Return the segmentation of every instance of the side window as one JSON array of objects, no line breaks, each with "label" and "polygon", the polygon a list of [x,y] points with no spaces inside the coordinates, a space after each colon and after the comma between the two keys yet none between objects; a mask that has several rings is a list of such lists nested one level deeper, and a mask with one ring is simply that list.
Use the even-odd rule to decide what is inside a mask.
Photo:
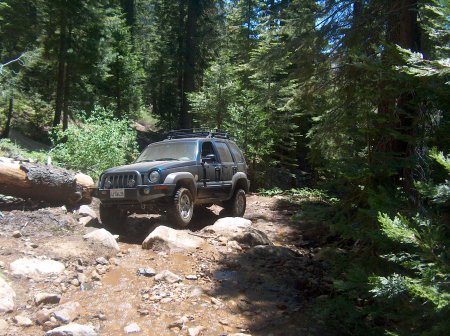
[{"label": "side window", "polygon": [[233,162],[233,159],[229,149],[225,142],[216,142],[216,147],[220,156],[221,162]]},{"label": "side window", "polygon": [[237,163],[244,163],[245,161],[244,157],[242,153],[238,147],[237,146],[237,145],[231,142],[229,142],[229,145],[231,149],[231,151]]},{"label": "side window", "polygon": [[203,158],[210,154],[215,154],[213,147],[211,142],[204,142],[202,145],[201,153],[201,157]]}]

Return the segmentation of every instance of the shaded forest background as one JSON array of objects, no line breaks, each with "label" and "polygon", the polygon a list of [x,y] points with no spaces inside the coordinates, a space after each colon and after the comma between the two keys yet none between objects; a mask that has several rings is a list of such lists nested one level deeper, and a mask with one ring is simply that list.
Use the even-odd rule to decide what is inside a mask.
[{"label": "shaded forest background", "polygon": [[449,121],[450,93],[450,5],[448,0],[421,1],[417,0],[175,0],[7,0],[0,3],[0,129],[5,139],[13,127],[33,139],[53,145],[55,157],[60,164],[96,174],[102,169],[99,162],[109,165],[124,163],[132,159],[136,151],[135,136],[129,125],[137,121],[161,133],[178,128],[202,127],[227,129],[243,149],[252,172],[252,183],[267,192],[304,186],[305,177],[312,177],[309,182],[329,195],[321,206],[302,209],[302,216],[330,226],[335,247],[346,251],[331,256],[336,279],[332,299],[322,304],[321,310],[329,322],[343,334],[444,335],[450,330],[450,203],[450,125]]}]

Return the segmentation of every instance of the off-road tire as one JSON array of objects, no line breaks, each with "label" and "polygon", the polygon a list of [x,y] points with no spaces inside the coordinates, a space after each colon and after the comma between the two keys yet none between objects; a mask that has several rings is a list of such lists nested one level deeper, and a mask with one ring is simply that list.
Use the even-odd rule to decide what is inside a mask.
[{"label": "off-road tire", "polygon": [[224,202],[223,205],[227,215],[234,217],[243,217],[245,213],[246,207],[246,195],[244,190],[242,189],[236,189],[234,193],[232,198],[229,200]]},{"label": "off-road tire", "polygon": [[103,204],[100,204],[99,212],[100,214],[100,218],[101,222],[105,228],[114,233],[124,234],[125,230],[125,224],[128,214],[126,210],[123,210],[113,206],[111,207],[104,206]]},{"label": "off-road tire", "polygon": [[184,227],[188,226],[192,218],[194,210],[194,200],[192,194],[188,188],[180,187],[174,194],[172,207],[168,210],[168,215],[170,219],[176,226],[180,227]]}]

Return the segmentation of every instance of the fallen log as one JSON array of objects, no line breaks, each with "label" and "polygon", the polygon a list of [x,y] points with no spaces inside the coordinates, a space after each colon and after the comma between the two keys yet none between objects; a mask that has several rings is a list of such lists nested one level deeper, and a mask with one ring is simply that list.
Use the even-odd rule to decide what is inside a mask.
[{"label": "fallen log", "polygon": [[18,162],[8,158],[0,157],[0,194],[23,198],[28,198],[45,201],[56,204],[63,204],[72,206],[78,204],[89,204],[92,199],[92,191],[95,186],[94,181],[87,175],[52,166],[28,162]]}]

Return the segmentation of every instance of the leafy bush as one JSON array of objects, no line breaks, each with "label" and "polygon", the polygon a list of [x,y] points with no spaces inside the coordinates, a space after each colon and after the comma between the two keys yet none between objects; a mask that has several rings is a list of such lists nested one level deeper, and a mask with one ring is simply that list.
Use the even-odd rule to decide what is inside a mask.
[{"label": "leafy bush", "polygon": [[102,171],[113,166],[125,164],[131,161],[136,157],[137,153],[136,132],[129,127],[129,123],[127,119],[120,120],[112,117],[113,114],[107,110],[102,108],[96,108],[89,116],[83,113],[79,117],[80,125],[71,124],[66,131],[58,130],[54,133],[54,142],[56,145],[52,153],[53,159],[67,168],[81,171],[97,178]]}]

